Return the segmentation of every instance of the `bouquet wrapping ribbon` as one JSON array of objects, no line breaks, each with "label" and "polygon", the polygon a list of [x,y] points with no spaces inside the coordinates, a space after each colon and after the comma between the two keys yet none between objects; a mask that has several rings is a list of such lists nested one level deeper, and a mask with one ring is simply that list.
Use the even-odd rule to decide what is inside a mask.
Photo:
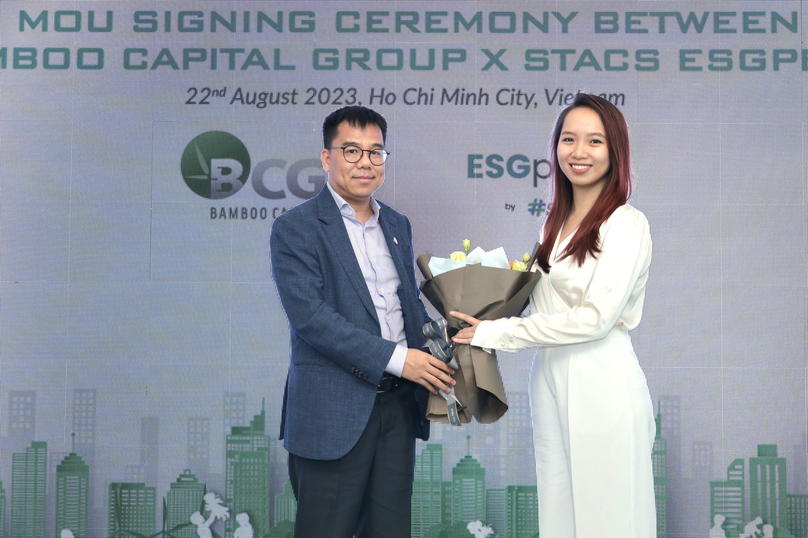
[{"label": "bouquet wrapping ribbon", "polygon": [[[446,320],[448,324],[448,335],[452,336],[466,324],[448,315],[448,311],[458,311],[482,320],[490,320],[518,315],[523,311],[529,300],[530,294],[540,278],[541,272],[523,272],[482,266],[475,264],[456,269],[433,277],[428,265],[431,254],[422,254],[416,261],[425,279],[421,286],[422,293]],[[497,363],[495,351],[488,352],[479,347],[453,344],[453,354],[459,366],[454,377],[456,383],[454,390],[456,398],[463,407],[458,409],[458,420],[462,423],[469,423],[472,416],[483,424],[493,423],[505,414],[508,408],[506,395]],[[433,421],[450,422],[448,403],[442,396],[430,394],[427,409],[427,418]]]},{"label": "bouquet wrapping ribbon", "polygon": [[[424,334],[428,339],[427,343],[431,354],[454,369],[459,369],[459,365],[453,354],[452,345],[448,335],[448,330],[446,320],[441,318],[424,324],[422,329]],[[454,426],[462,426],[459,417],[459,412],[464,407],[457,398],[454,387],[447,384],[451,389],[448,394],[438,387],[438,394],[446,400],[447,404],[447,411],[449,422]]]}]

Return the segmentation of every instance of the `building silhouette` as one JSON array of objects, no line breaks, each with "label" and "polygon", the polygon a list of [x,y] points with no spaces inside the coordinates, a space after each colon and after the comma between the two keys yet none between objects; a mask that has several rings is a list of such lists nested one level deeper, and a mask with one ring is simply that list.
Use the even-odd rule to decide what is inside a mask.
[{"label": "building silhouette", "polygon": [[452,481],[444,481],[442,485],[441,498],[442,513],[441,516],[441,525],[446,526],[451,525],[452,517],[452,498],[453,486]]},{"label": "building silhouette", "polygon": [[745,467],[744,460],[739,458],[734,460],[727,469],[727,479],[723,481],[710,481],[710,517],[709,526],[713,525],[714,516],[721,514],[725,517],[724,529],[729,530],[742,529],[747,521],[745,507]]},{"label": "building silhouette", "polygon": [[96,436],[96,404],[97,394],[95,389],[74,389],[73,394],[72,417],[72,426],[74,434],[74,452],[82,454],[82,459],[90,466],[94,465]]},{"label": "building silhouette", "polygon": [[538,497],[537,486],[510,485],[503,488],[491,488],[486,491],[486,524],[494,530],[496,538],[532,538],[539,532]]},{"label": "building silhouette", "polygon": [[427,444],[420,453],[416,455],[415,460],[412,498],[411,527],[411,538],[421,538],[432,526],[441,524],[442,518],[443,453],[443,446],[439,444]]},{"label": "building silhouette", "polygon": [[[265,432],[266,413],[263,403],[261,413],[255,416],[248,426],[233,426],[226,440],[225,499],[225,505],[229,507],[232,514],[244,513],[248,514],[256,536],[261,536],[271,530],[271,515],[272,501],[270,488],[271,470],[270,438]],[[235,517],[231,517],[225,523],[226,538],[231,538],[236,527]]]},{"label": "building silhouette", "polygon": [[33,441],[24,453],[12,453],[11,514],[9,532],[10,536],[17,538],[45,538],[46,507],[47,443],[43,442]]},{"label": "building silhouette", "polygon": [[141,418],[141,448],[140,461],[144,468],[145,476],[144,482],[149,485],[156,486],[158,482],[159,450],[159,418],[155,416],[147,416]]},{"label": "building silhouette", "polygon": [[55,533],[58,537],[61,530],[68,529],[72,532],[75,538],[88,538],[90,475],[90,469],[80,456],[76,454],[75,450],[65,457],[56,469]]},{"label": "building silhouette", "polygon": [[207,479],[209,472],[210,457],[211,423],[210,418],[204,417],[188,417],[187,422],[187,465],[188,469],[193,469],[197,477],[203,482]]},{"label": "building silhouette", "polygon": [[506,495],[506,488],[488,488],[486,491],[486,524],[494,530],[495,536],[504,538],[507,534]]},{"label": "building silhouette", "polygon": [[57,475],[55,471],[65,458],[70,455],[71,451],[57,451],[53,450],[53,445],[50,445],[48,450],[47,479],[47,483],[46,490],[48,494],[46,498],[46,536],[54,536],[56,513],[55,495],[57,484]]},{"label": "building silhouette", "polygon": [[713,446],[711,441],[692,441],[691,459],[692,473],[694,477],[699,479],[710,478],[713,476]]},{"label": "building silhouette", "polygon": [[1,480],[0,481],[0,538],[6,538],[6,531],[5,533],[6,525],[6,493]]},{"label": "building silhouette", "polygon": [[503,538],[532,538],[539,530],[538,495],[537,486],[512,485],[505,487],[506,529]]},{"label": "building silhouette", "polygon": [[714,467],[714,453],[712,441],[694,440],[691,445],[691,474],[688,483],[688,513],[693,520],[689,523],[692,528],[700,521],[707,519],[709,511],[710,500],[708,482],[716,477]]},{"label": "building silhouette", "polygon": [[156,487],[150,487],[143,483],[111,483],[109,487],[108,506],[108,538],[128,538],[134,533],[147,536],[155,534],[156,506]]},{"label": "building silhouette", "polygon": [[653,445],[652,452],[652,468],[654,485],[657,528],[657,538],[663,538],[667,537],[667,447],[666,439],[662,436],[662,427],[661,402],[658,405],[658,412],[655,418],[656,426],[656,434]]},{"label": "building silhouette", "polygon": [[532,436],[532,421],[529,400],[529,395],[525,390],[508,394],[508,412],[502,417],[507,419],[507,424],[505,433],[506,449],[521,449],[533,447]]},{"label": "building silhouette", "polygon": [[223,434],[225,438],[231,433],[232,427],[237,426],[242,426],[246,421],[246,392],[235,392],[229,391],[224,393],[223,400],[223,418],[224,432]]},{"label": "building silhouette", "polygon": [[286,521],[295,522],[297,504],[290,479],[289,481],[288,479],[283,486],[283,492],[279,494],[275,497],[274,512],[275,522],[275,526],[279,525],[281,522]]},{"label": "building silhouette", "polygon": [[[468,453],[452,470],[451,519],[451,524],[462,522],[480,521],[485,522],[486,510],[485,469]],[[466,439],[470,444],[470,436]]]},{"label": "building silhouette", "polygon": [[788,506],[786,486],[786,460],[777,456],[777,445],[758,445],[758,456],[749,458],[750,520],[760,516],[764,522],[777,527],[786,527],[788,515]]},{"label": "building silhouette", "polygon": [[174,531],[179,526],[190,522],[190,518],[193,513],[201,510],[203,503],[203,498],[206,492],[206,486],[197,479],[190,469],[185,469],[171,485],[166,497],[164,509],[165,528],[176,538],[197,538],[196,526],[190,525]]},{"label": "building silhouette", "polygon": [[105,489],[96,462],[96,449],[97,395],[96,389],[74,389],[72,405],[72,431],[75,435],[73,452],[81,455],[84,462],[94,471],[91,476],[91,482],[89,490],[90,520],[90,527],[96,529],[103,529],[104,504],[105,498],[103,493]]},{"label": "building silhouette", "polygon": [[[658,411],[661,416],[661,436],[666,442],[666,486],[667,498],[665,514],[680,514],[686,512],[687,496],[687,485],[682,477],[681,452],[682,437],[681,432],[681,399],[679,395],[669,395],[660,397]],[[666,534],[674,535],[686,532],[685,528],[677,528],[677,525],[684,524],[681,518],[673,518],[668,524],[666,516]]]},{"label": "building silhouette", "polygon": [[788,503],[788,520],[787,522],[789,531],[797,538],[808,538],[808,495],[804,494],[789,494],[787,499]]},{"label": "building silhouette", "polygon": [[7,426],[8,432],[7,440],[9,444],[9,448],[14,452],[24,450],[26,446],[35,439],[36,421],[36,392],[33,391],[9,390],[8,422]]},{"label": "building silhouette", "polygon": [[[271,487],[270,494],[270,498],[277,499],[279,495],[283,495],[284,491],[284,486],[289,478],[288,467],[288,453],[283,445],[283,441],[279,439],[274,435],[270,435],[270,467],[271,471],[270,480]],[[272,524],[274,529],[277,525],[281,521],[277,520],[276,512],[273,510]],[[273,413],[273,416],[279,416],[281,412]]]},{"label": "building silhouette", "polygon": [[792,475],[789,479],[789,488],[796,494],[808,494],[808,460],[805,448],[801,443],[793,446],[792,456],[788,465]]},{"label": "building silhouette", "polygon": [[[501,437],[504,441],[501,457],[497,460],[501,469],[502,481],[496,486],[515,485],[528,485],[536,483],[535,466],[535,458],[532,433],[533,429],[528,391],[519,391],[508,394],[508,411],[497,423],[502,422],[504,431]],[[486,481],[491,484],[491,479]]]},{"label": "building silhouette", "polygon": [[146,473],[144,465],[141,463],[135,463],[133,464],[129,464],[124,467],[124,482],[129,483],[146,483]]},{"label": "building silhouette", "polygon": [[[486,469],[486,484],[491,487],[500,487],[509,481],[506,472],[509,468],[508,461],[518,461],[522,458],[517,453],[518,449],[506,450],[506,442],[507,420],[503,418],[491,424],[469,424],[470,428],[455,428],[462,433],[470,434],[470,449],[466,453],[474,453],[477,461],[485,461],[490,464]],[[462,438],[455,435],[454,443],[456,447],[463,447]],[[454,461],[461,459],[466,452],[457,456]],[[515,481],[519,475],[517,471],[513,476]],[[525,469],[521,469],[521,476],[525,474]],[[511,399],[509,394],[509,404]]]}]

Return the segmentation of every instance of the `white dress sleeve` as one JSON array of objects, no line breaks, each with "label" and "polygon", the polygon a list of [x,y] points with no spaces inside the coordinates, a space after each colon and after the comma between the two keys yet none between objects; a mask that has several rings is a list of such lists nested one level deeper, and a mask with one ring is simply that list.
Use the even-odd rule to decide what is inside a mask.
[{"label": "white dress sleeve", "polygon": [[[579,302],[559,312],[537,312],[527,317],[517,317],[481,322],[470,345],[486,348],[513,351],[535,346],[553,346],[582,343],[603,338],[616,326],[629,330],[637,326],[641,316],[644,293],[651,256],[651,241],[648,223],[644,215],[632,207],[625,205],[617,209],[600,228],[601,251],[596,258],[588,257],[581,269],[570,257],[555,264],[570,262],[572,271],[579,271],[584,278],[590,274],[589,281],[580,283],[583,292]],[[595,264],[591,271],[586,271],[588,264]],[[546,274],[541,278],[551,278]]]}]

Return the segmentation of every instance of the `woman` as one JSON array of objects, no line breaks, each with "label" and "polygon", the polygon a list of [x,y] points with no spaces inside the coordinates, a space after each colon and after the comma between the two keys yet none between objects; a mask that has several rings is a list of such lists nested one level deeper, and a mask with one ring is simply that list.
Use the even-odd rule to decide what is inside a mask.
[{"label": "woman", "polygon": [[552,138],[555,197],[535,260],[543,275],[532,295],[530,317],[481,321],[459,312],[450,313],[470,325],[452,338],[457,343],[510,351],[539,345],[532,369],[530,386],[539,497],[540,535],[556,538],[653,538],[657,534],[651,453],[655,435],[653,411],[645,378],[637,360],[627,331],[636,327],[640,320],[651,256],[651,242],[647,220],[641,212],[626,204],[631,189],[628,132],[624,118],[616,107],[601,97],[582,93],[559,115]]}]

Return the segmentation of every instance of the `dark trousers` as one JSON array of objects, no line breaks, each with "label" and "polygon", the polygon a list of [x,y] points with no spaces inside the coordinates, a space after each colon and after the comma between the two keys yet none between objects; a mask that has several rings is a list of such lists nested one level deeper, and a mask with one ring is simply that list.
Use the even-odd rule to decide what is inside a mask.
[{"label": "dark trousers", "polygon": [[414,469],[416,405],[412,387],[408,382],[390,392],[378,394],[368,424],[356,445],[342,458],[335,460],[313,460],[289,454],[289,472],[292,485],[298,503],[295,525],[295,538],[410,538],[411,518],[411,500]]}]

